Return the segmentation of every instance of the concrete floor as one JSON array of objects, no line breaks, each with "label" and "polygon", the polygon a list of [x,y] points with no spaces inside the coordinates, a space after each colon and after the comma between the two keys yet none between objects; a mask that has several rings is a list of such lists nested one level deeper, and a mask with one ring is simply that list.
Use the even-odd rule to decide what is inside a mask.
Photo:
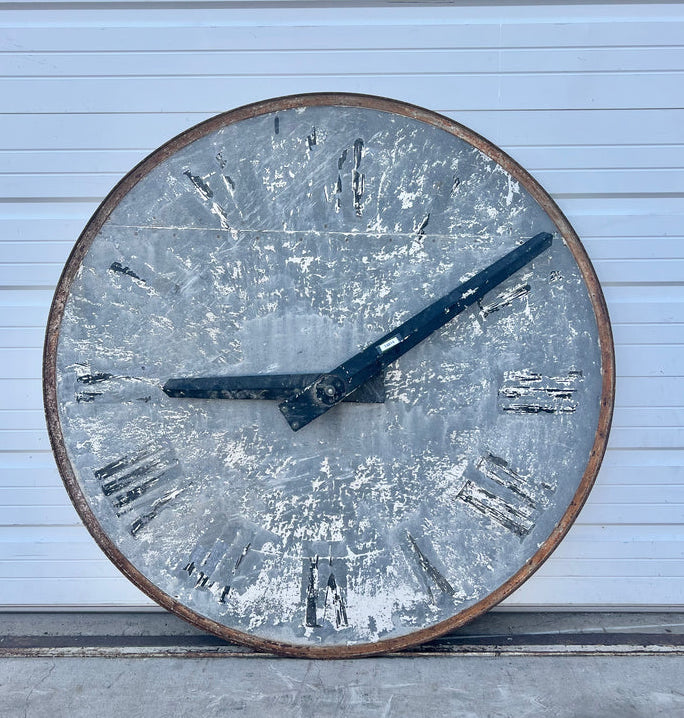
[{"label": "concrete floor", "polygon": [[501,612],[489,614],[441,641],[395,656],[330,662],[280,658],[255,653],[212,638],[166,614],[0,614],[3,637],[0,641],[0,717],[96,717],[253,716],[268,717],[449,716],[488,718],[552,716],[556,718],[619,718],[654,717],[684,718],[684,614],[517,614]]}]

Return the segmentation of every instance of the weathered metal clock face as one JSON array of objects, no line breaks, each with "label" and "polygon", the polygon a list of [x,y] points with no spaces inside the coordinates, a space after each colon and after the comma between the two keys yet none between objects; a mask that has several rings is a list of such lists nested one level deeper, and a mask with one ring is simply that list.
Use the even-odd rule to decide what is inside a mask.
[{"label": "weathered metal clock face", "polygon": [[[167,144],[132,172],[104,202],[81,237],[60,281],[49,323],[45,362],[46,405],[53,447],[69,491],[87,526],[117,565],[148,594],[178,614],[226,637],[297,655],[351,655],[398,648],[444,632],[494,605],[523,581],[558,543],[589,492],[604,449],[612,405],[612,343],[599,285],[575,234],[551,200],[521,168],[482,138],[443,117],[400,103],[361,96],[315,95],[267,101],[212,119]],[[552,235],[542,249],[398,358],[386,361],[356,392],[304,426],[291,426],[283,405],[316,377],[337,367],[540,232]],[[380,342],[379,358],[404,339],[397,334]],[[186,391],[167,392],[174,381]]]}]

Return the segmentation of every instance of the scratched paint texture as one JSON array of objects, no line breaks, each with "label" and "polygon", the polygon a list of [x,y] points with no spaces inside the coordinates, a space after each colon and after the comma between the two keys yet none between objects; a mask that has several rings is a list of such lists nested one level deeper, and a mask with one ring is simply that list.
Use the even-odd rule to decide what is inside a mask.
[{"label": "scratched paint texture", "polygon": [[380,404],[341,404],[295,435],[272,401],[178,400],[160,390],[169,377],[328,371],[514,247],[519,240],[556,228],[533,198],[490,158],[451,134],[412,119],[365,108],[311,107],[258,116],[206,135],[156,167],[127,194],[98,234],[70,290],[58,346],[60,421],[76,476],[98,521],[127,559],[164,592],[218,623],[265,638],[298,644],[325,645],[365,643],[403,635],[451,617],[497,589],[534,554],[562,517],[585,469],[597,425],[601,377],[597,329],[592,307],[576,263],[556,231],[552,248],[391,366],[386,375],[386,401]]}]

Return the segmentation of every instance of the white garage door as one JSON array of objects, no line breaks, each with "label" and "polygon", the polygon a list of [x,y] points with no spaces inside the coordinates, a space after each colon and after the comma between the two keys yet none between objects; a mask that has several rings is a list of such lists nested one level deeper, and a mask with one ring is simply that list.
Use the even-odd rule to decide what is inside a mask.
[{"label": "white garage door", "polygon": [[684,590],[684,5],[540,3],[523,7],[495,4],[430,5],[351,3],[333,8],[314,2],[76,3],[17,2],[0,6],[0,607],[141,606],[151,602],[116,572],[94,544],[71,507],[52,460],[41,408],[40,366],[43,331],[53,287],[73,242],[103,196],[130,167],[171,136],[211,115],[251,101],[284,94],[314,91],[360,91],[406,100],[449,115],[499,144],[536,176],[566,212],[585,243],[605,290],[615,330],[618,376],[617,408],[609,449],[595,489],[570,534],[539,572],[504,603],[509,607],[663,607],[683,604]]}]

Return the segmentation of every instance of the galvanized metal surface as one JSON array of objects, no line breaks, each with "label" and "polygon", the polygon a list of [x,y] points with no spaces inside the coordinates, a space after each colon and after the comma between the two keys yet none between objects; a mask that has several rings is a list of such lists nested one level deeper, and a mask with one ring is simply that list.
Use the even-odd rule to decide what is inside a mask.
[{"label": "galvanized metal surface", "polygon": [[[563,536],[587,496],[605,448],[613,400],[612,341],[600,288],[582,247],[562,214],[533,179],[495,147],[462,126],[415,107],[377,98],[346,95],[312,95],[269,101],[214,118],[170,142],[133,171],[104,202],[75,247],[55,296],[45,344],[45,397],[51,439],[68,491],[89,529],[114,562],[156,601],[206,630],[268,650],[329,657],[393,650],[423,641],[460,625],[498,602],[530,575]],[[231,374],[321,370],[334,365],[496,258],[517,241],[542,230],[557,233],[553,248],[489,302],[403,357],[387,380],[388,400],[379,415],[371,406],[340,406],[296,437],[268,402],[184,402],[164,396],[160,388],[170,376],[214,375],[219,365]],[[487,498],[502,479],[508,488]]]}]

